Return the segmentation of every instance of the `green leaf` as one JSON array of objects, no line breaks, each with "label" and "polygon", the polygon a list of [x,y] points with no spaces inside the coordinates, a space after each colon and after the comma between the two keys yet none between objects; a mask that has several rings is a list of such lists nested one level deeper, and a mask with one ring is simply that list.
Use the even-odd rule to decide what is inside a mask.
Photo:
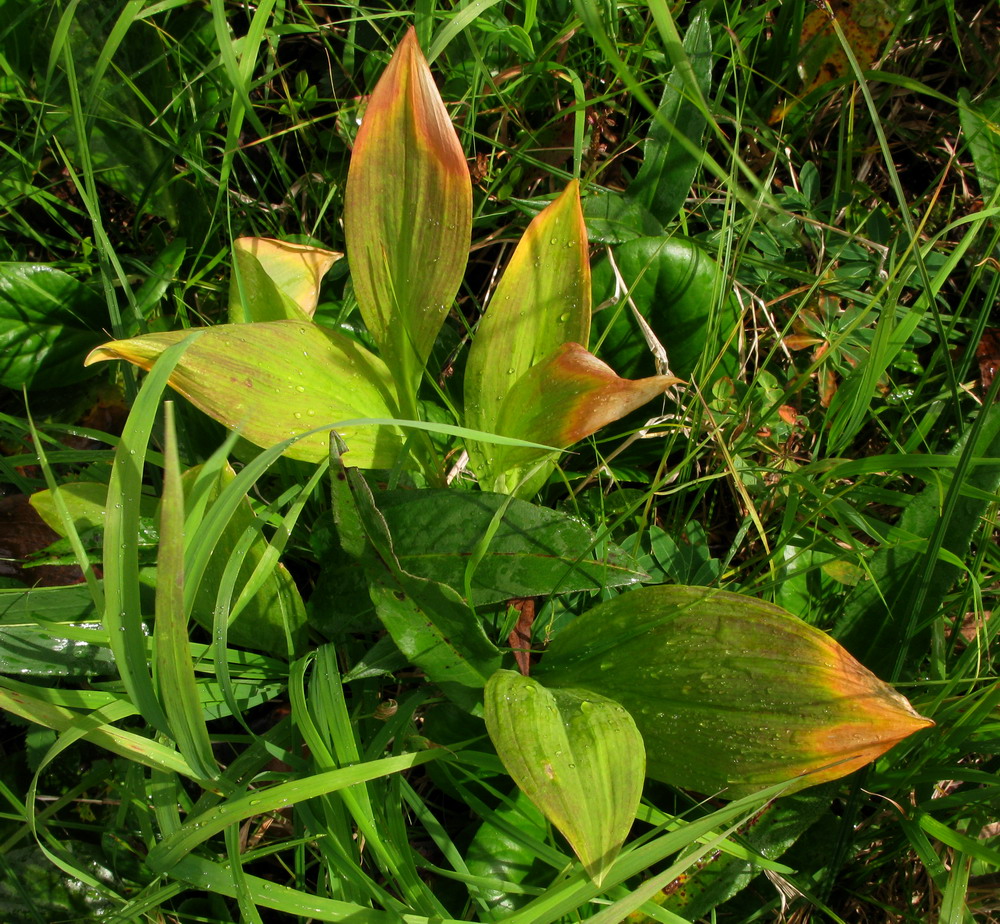
[{"label": "green leaf", "polygon": [[386,521],[376,507],[370,488],[356,469],[346,467],[334,457],[331,475],[333,510],[339,538],[345,553],[360,561],[369,582],[369,592],[378,616],[402,653],[460,704],[473,708],[487,679],[499,665],[500,653],[485,634],[481,620],[450,587],[408,574],[396,558]]},{"label": "green leaf", "polygon": [[583,200],[582,207],[588,233],[588,238],[591,243],[619,244],[636,238],[659,235],[662,231],[662,226],[644,206],[618,192],[600,192],[589,196]]},{"label": "green leaf", "polygon": [[243,237],[233,242],[234,263],[229,295],[229,322],[234,323],[312,319],[317,306],[321,281],[327,270],[344,255],[314,247],[263,238]]},{"label": "green leaf", "polygon": [[107,323],[106,305],[93,291],[67,274],[52,267],[27,263],[2,263],[0,270],[0,385],[14,389],[72,384],[91,376],[80,364],[80,357],[102,340],[101,327]]},{"label": "green leaf", "polygon": [[374,498],[393,539],[393,549],[400,566],[409,573],[448,586],[460,593],[464,592],[466,568],[474,550],[493,525],[498,509],[505,508],[487,549],[471,580],[474,605],[492,604],[512,599],[599,589],[636,583],[645,577],[618,546],[603,542],[601,558],[594,559],[595,536],[585,524],[567,514],[502,495],[483,492],[470,493],[453,490],[398,491],[375,492]]},{"label": "green leaf", "polygon": [[[199,339],[188,349],[170,377],[170,385],[207,414],[262,448],[319,427],[367,418],[383,419],[397,417],[393,383],[384,363],[350,338],[310,323],[286,320],[253,324],[221,325],[201,330]],[[350,462],[366,468],[390,468],[395,463],[402,444],[398,430],[384,425],[337,427],[350,448]],[[190,331],[174,331],[105,344],[89,354],[86,364],[109,359],[125,359],[148,370],[167,347],[184,339]],[[315,462],[327,457],[329,434],[320,431],[293,443],[285,453],[292,458]]]},{"label": "green leaf", "polygon": [[[280,655],[287,650],[286,625],[295,647],[304,644],[307,632],[305,607],[294,581],[286,568],[279,563],[229,626],[227,632],[228,642],[238,646]],[[244,497],[228,521],[206,566],[193,603],[192,618],[209,631],[213,631],[217,593],[222,582],[230,557],[239,548],[242,561],[235,583],[235,587],[244,587],[265,554],[268,544],[249,499]],[[227,463],[207,487],[204,501],[210,506],[237,475]],[[197,467],[185,473],[183,480],[187,493],[198,478],[202,467]],[[248,529],[257,533],[248,546],[240,547],[241,540]]]},{"label": "green leaf", "polygon": [[[625,195],[649,209],[662,227],[675,219],[689,193],[700,162],[701,145],[706,119],[700,106],[685,95],[684,75],[676,65],[666,80],[658,108],[643,149],[643,164]],[[684,39],[683,47],[703,97],[707,98],[711,84],[712,48],[708,15],[701,10],[693,18]],[[673,133],[665,126],[664,121],[674,128]],[[677,134],[687,141],[687,146],[677,138]]]},{"label": "green leaf", "polygon": [[403,392],[415,394],[427,358],[464,275],[470,241],[472,211],[471,182],[466,159],[412,28],[405,36],[370,97],[353,149],[345,196],[344,228],[352,279],[363,319]]},{"label": "green leaf", "polygon": [[994,86],[992,93],[973,104],[968,89],[962,86],[958,91],[959,113],[962,129],[973,160],[982,198],[986,200],[991,199],[1000,182],[1000,98]]},{"label": "green leaf", "polygon": [[[78,532],[102,528],[105,522],[108,486],[98,482],[72,482],[59,485],[58,490],[64,502]],[[62,536],[66,535],[64,525],[55,504],[52,491],[46,489],[34,493],[29,499],[30,504],[49,527]],[[140,499],[140,517],[151,522],[156,514],[157,502],[154,497],[143,495]]]},{"label": "green leaf", "polygon": [[644,773],[643,741],[630,715],[617,703],[583,689],[547,689],[535,680],[510,671],[499,671],[490,678],[485,691],[485,718],[488,731],[500,758],[517,785],[567,839],[592,880],[599,886],[630,831],[642,792]]},{"label": "green leaf", "polygon": [[76,638],[60,636],[58,626],[47,626],[10,624],[6,622],[0,626],[0,673],[22,676],[49,677],[57,676],[82,678],[115,675],[117,671],[111,650],[106,646]]},{"label": "green leaf", "polygon": [[[907,666],[906,652],[913,646],[923,645],[929,628],[962,570],[953,561],[965,561],[973,538],[1000,487],[1000,465],[974,461],[1000,458],[1000,405],[988,405],[979,409],[976,426],[966,433],[952,452],[961,463],[954,469],[941,468],[918,496],[900,495],[898,504],[904,509],[891,539],[878,549],[867,567],[869,579],[858,584],[847,599],[833,630],[839,640],[869,668],[887,673]],[[951,553],[952,561],[939,556],[940,552]]]},{"label": "green leaf", "polygon": [[164,485],[160,521],[160,543],[157,567],[155,622],[156,682],[165,714],[178,749],[198,776],[206,780],[213,779],[218,773],[196,683],[188,636],[188,620],[184,602],[184,497],[177,449],[172,402],[165,402]]},{"label": "green leaf", "polygon": [[552,643],[537,675],[546,685],[590,690],[619,702],[631,713],[645,741],[649,776],[708,794],[723,791],[729,799],[783,781],[792,781],[792,790],[839,778],[876,758],[905,737],[934,723],[916,714],[907,701],[863,667],[832,639],[778,607],[748,597],[700,587],[662,586],[637,589],[594,608],[572,622]]},{"label": "green leaf", "polygon": [[[504,272],[474,335],[465,376],[465,423],[470,428],[496,433],[503,403],[519,379],[531,368],[567,342],[588,344],[590,330],[591,294],[587,237],[579,200],[577,181],[571,182],[563,193],[530,223]],[[468,446],[474,469],[486,486],[494,485],[504,472],[497,467],[495,447],[472,441]]]},{"label": "green leaf", "polygon": [[[712,378],[719,375],[734,376],[738,370],[735,332],[739,324],[740,313],[723,273],[717,264],[693,241],[675,236],[636,239],[620,245],[614,252],[615,262],[636,306],[666,350],[672,373],[686,380],[696,376],[707,376],[718,359]],[[649,349],[627,305],[620,308],[607,308],[595,316],[595,327],[601,338],[600,355],[612,360],[620,374],[632,378],[651,368]],[[620,296],[611,264],[605,260],[594,267],[594,297],[600,302]],[[704,387],[707,381],[703,377],[698,383]]]}]

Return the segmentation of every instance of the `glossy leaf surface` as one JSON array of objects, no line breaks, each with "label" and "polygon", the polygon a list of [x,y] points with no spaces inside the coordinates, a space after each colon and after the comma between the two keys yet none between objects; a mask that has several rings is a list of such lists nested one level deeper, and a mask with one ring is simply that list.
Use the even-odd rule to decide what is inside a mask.
[{"label": "glossy leaf surface", "polygon": [[[465,420],[467,427],[496,433],[503,404],[521,376],[568,341],[587,345],[590,336],[591,296],[587,236],[578,195],[578,184],[573,180],[563,193],[531,221],[501,278],[474,335],[465,376]],[[470,442],[469,449],[474,468],[488,486],[502,473],[496,470],[495,447]]]},{"label": "glossy leaf surface", "polygon": [[[309,323],[284,320],[257,324],[221,325],[200,331],[169,378],[170,385],[203,411],[258,446],[267,447],[317,427],[362,418],[390,418],[396,416],[392,379],[381,360],[342,334]],[[402,443],[398,431],[386,425],[346,426],[341,432],[351,451],[349,461],[365,468],[385,468],[393,466]],[[108,359],[124,359],[148,370],[167,347],[184,339],[191,331],[175,331],[104,344],[88,356],[87,364]],[[286,450],[289,457],[316,462],[328,454],[328,432],[319,432],[301,440]]]},{"label": "glossy leaf surface", "polygon": [[[683,379],[689,380],[700,367],[706,372],[716,357],[722,356],[715,374],[734,376],[738,368],[735,338],[730,337],[740,320],[739,308],[729,293],[725,277],[718,265],[695,242],[679,237],[647,237],[628,241],[615,249],[614,256],[625,287],[631,292],[633,301],[667,351],[671,372]],[[611,360],[620,374],[633,377],[651,368],[652,362],[647,345],[627,305],[620,309],[607,308],[595,316],[595,332],[606,332],[599,354]],[[616,295],[615,278],[611,265],[605,260],[596,266],[594,272],[595,299],[604,301]]]},{"label": "glossy leaf surface", "polygon": [[229,320],[233,323],[312,319],[317,306],[321,280],[328,270],[344,255],[310,246],[290,243],[271,239],[243,237],[233,242],[234,265],[229,294]]},{"label": "glossy leaf surface", "polygon": [[412,28],[401,42],[370,97],[353,149],[345,197],[344,225],[351,275],[363,318],[388,365],[415,388],[425,362],[461,282],[466,265],[471,231],[471,182],[466,159]]},{"label": "glossy leaf surface", "polygon": [[638,589],[589,610],[555,638],[537,675],[546,685],[588,689],[619,702],[632,714],[646,744],[649,776],[708,794],[723,791],[731,798],[789,779],[797,789],[838,778],[872,761],[908,735],[933,723],[917,714],[906,700],[862,666],[834,640],[776,606],[736,594],[695,587],[663,586]]},{"label": "glossy leaf surface", "polygon": [[0,263],[0,385],[7,388],[63,386],[86,379],[90,374],[80,366],[79,357],[102,340],[100,329],[108,322],[105,302],[93,291],[69,275],[53,267],[28,263]]},{"label": "glossy leaf surface", "polygon": [[401,490],[375,493],[375,501],[388,526],[398,563],[409,573],[444,584],[464,594],[466,568],[477,545],[491,528],[498,510],[505,508],[487,549],[471,580],[474,605],[494,604],[510,599],[589,590],[637,583],[645,577],[623,551],[613,544],[602,543],[603,556],[595,560],[596,537],[584,523],[562,512],[486,492],[469,493],[453,490]]},{"label": "glossy leaf surface", "polygon": [[485,717],[487,729],[505,767],[520,788],[568,840],[590,877],[599,884],[616,857],[633,823],[645,776],[642,738],[628,712],[615,702],[581,689],[548,689],[533,679],[511,671],[499,671],[490,678],[485,691]]}]

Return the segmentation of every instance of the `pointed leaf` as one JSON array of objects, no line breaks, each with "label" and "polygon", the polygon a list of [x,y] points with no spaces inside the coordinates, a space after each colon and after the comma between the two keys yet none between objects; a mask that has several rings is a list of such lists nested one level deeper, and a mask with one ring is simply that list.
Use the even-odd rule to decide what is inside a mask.
[{"label": "pointed leaf", "polygon": [[352,279],[363,318],[389,367],[403,370],[401,381],[417,383],[423,366],[461,282],[466,264],[471,233],[471,181],[466,159],[412,28],[402,41],[371,96],[353,150],[345,198],[344,225]]},{"label": "pointed leaf", "polygon": [[[391,378],[383,362],[348,337],[310,323],[285,320],[255,324],[223,325],[205,329],[184,354],[169,378],[170,385],[206,413],[255,444],[266,448],[290,437],[321,426],[362,418],[389,418],[397,416]],[[402,443],[397,429],[382,425],[345,426],[341,432],[350,449],[349,461],[364,468],[388,468],[394,464]],[[125,359],[147,370],[167,347],[184,339],[189,331],[177,331],[112,342],[95,349],[87,358],[86,364],[108,359]],[[328,455],[328,432],[319,432],[296,442],[285,452],[289,457],[316,462]]]},{"label": "pointed leaf", "polygon": [[155,620],[156,681],[160,698],[178,749],[198,776],[204,779],[213,779],[218,772],[198,692],[188,635],[188,620],[184,604],[184,496],[178,459],[172,402],[165,402],[164,485],[160,519],[160,543],[157,565]]},{"label": "pointed leaf", "polygon": [[[635,380],[622,379],[608,366],[576,343],[566,343],[527,372],[515,385],[506,398],[495,426],[498,433],[532,441],[543,440],[558,447],[568,447],[648,402],[681,380],[671,376],[656,376]],[[491,479],[497,490],[513,491],[527,470],[546,455],[545,451],[509,446],[482,446],[482,453],[486,461],[485,474],[480,472],[480,481]]]},{"label": "pointed leaf", "polygon": [[533,679],[510,671],[499,671],[490,678],[485,691],[485,718],[488,732],[506,769],[519,787],[567,839],[590,877],[599,885],[613,863],[631,827],[642,792],[644,769],[643,741],[630,715],[617,703],[584,690],[547,689]]},{"label": "pointed leaf", "polygon": [[723,790],[731,798],[786,780],[795,780],[792,790],[836,779],[870,762],[912,733],[934,723],[918,715],[904,698],[868,671],[830,637],[777,607],[745,596],[698,587],[663,586],[638,589],[597,606],[570,624],[553,642],[538,675],[547,685],[588,689],[619,701],[633,716],[646,744],[649,776],[708,794]]},{"label": "pointed leaf", "polygon": [[[559,197],[532,220],[502,276],[474,336],[465,377],[465,423],[472,428],[496,433],[502,405],[517,381],[533,366],[567,342],[588,343],[590,333],[591,311],[590,274],[586,232],[579,200],[578,183],[573,180]],[[473,443],[468,447],[477,471],[484,467],[487,451],[481,444]]]},{"label": "pointed leaf", "polygon": [[344,255],[311,246],[284,242],[272,239],[244,237],[234,241],[234,265],[229,294],[229,320],[233,323],[257,322],[288,319],[295,320],[311,319],[317,307],[321,281],[327,270]]}]

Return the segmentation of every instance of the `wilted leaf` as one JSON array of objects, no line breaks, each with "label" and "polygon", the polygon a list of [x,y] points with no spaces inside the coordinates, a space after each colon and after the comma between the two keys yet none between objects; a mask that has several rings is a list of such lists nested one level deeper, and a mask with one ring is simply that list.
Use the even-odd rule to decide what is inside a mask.
[{"label": "wilted leaf", "polygon": [[471,230],[471,182],[466,159],[412,28],[405,36],[371,95],[355,142],[345,195],[344,226],[352,279],[362,315],[387,364],[415,391],[431,348],[461,282],[467,261]]},{"label": "wilted leaf", "polygon": [[80,365],[79,357],[102,339],[101,328],[108,323],[105,302],[93,291],[64,272],[49,266],[26,263],[2,263],[0,267],[0,385],[14,389],[36,386],[42,388],[70,385],[91,375]]},{"label": "wilted leaf", "polygon": [[555,638],[537,675],[546,685],[591,690],[620,702],[633,717],[645,741],[649,776],[704,793],[723,791],[730,799],[790,779],[793,790],[838,778],[870,762],[909,735],[934,723],[916,714],[906,700],[862,666],[834,640],[780,608],[748,597],[699,587],[663,586],[637,589],[587,611]]},{"label": "wilted leaf", "polygon": [[[261,448],[316,428],[362,418],[391,418],[397,416],[393,384],[384,363],[350,338],[310,323],[285,320],[252,324],[222,325],[202,330],[183,355],[169,379],[170,385],[206,413]],[[402,442],[398,431],[389,426],[356,425],[337,428],[350,448],[349,462],[365,468],[389,468],[395,463]],[[86,364],[109,359],[125,359],[148,370],[164,350],[188,337],[191,331],[175,331],[108,343],[90,353]],[[328,454],[329,436],[325,430],[298,441],[287,450],[288,457],[316,462]]]},{"label": "wilted leaf", "polygon": [[643,741],[629,713],[617,703],[582,689],[547,689],[533,679],[511,671],[499,671],[490,678],[485,691],[485,717],[487,728],[501,761],[519,787],[567,839],[590,877],[599,885],[618,854],[635,818],[644,779]]},{"label": "wilted leaf", "polygon": [[317,306],[321,280],[328,270],[344,255],[310,246],[290,243],[264,238],[243,237],[234,241],[234,264],[229,293],[229,320],[233,323],[311,319]]},{"label": "wilted leaf", "polygon": [[[799,95],[803,97],[830,81],[851,73],[850,63],[833,26],[832,18],[825,8],[813,9],[803,20],[800,45],[804,52],[798,70],[805,86]],[[829,0],[830,7],[862,71],[868,70],[878,55],[881,47],[893,31],[894,15],[891,6],[884,0]],[[770,122],[777,122],[795,106],[794,101],[775,110],[770,117]]]},{"label": "wilted leaf", "polygon": [[[570,446],[653,399],[681,380],[671,376],[654,376],[637,380],[621,379],[611,368],[575,343],[565,343],[553,354],[532,367],[512,388],[504,402],[494,429],[500,434],[536,442],[543,440],[557,447]],[[479,477],[491,476],[495,489],[513,492],[521,478],[533,464],[546,455],[544,451],[518,447],[494,446],[486,472]]]}]

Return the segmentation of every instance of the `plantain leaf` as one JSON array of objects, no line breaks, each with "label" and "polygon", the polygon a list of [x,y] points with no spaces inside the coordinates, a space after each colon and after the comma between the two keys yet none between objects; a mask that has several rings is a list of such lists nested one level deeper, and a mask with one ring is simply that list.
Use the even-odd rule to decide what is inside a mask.
[{"label": "plantain leaf", "polygon": [[646,743],[649,776],[708,794],[722,790],[729,799],[790,779],[790,791],[838,778],[871,761],[911,734],[934,723],[918,715],[906,700],[862,666],[834,640],[776,606],[736,594],[697,587],[663,586],[637,589],[587,611],[555,638],[537,675],[546,685],[590,690],[618,701],[631,713]]},{"label": "plantain leaf", "polygon": [[498,671],[490,678],[485,691],[485,722],[499,757],[518,786],[567,839],[592,880],[599,886],[630,830],[641,795],[644,776],[643,741],[630,715],[617,703],[583,689],[547,689],[535,680],[511,671]]},{"label": "plantain leaf", "polygon": [[289,319],[299,321],[312,318],[317,306],[321,280],[328,270],[344,255],[310,246],[290,243],[271,239],[245,237],[234,240],[234,265],[229,294],[229,320],[233,323],[257,322]]},{"label": "plantain leaf", "polygon": [[[537,442],[542,439],[560,448],[571,445],[645,404],[680,380],[672,376],[654,376],[638,380],[622,379],[608,366],[576,343],[566,343],[523,375],[507,395],[495,427],[499,434]],[[512,446],[495,446],[493,450],[494,489],[513,493],[533,465],[548,454],[544,450]],[[530,494],[534,478],[527,483]]]},{"label": "plantain leaf", "polygon": [[463,277],[471,235],[471,182],[466,159],[413,31],[409,29],[370,97],[352,154],[345,197],[344,227],[352,278],[361,313],[386,362],[408,394],[415,393],[426,360]]},{"label": "plantain leaf", "polygon": [[[685,380],[709,373],[717,358],[719,364],[711,374],[733,376],[738,372],[737,344],[732,335],[740,320],[739,307],[729,292],[725,276],[717,264],[694,241],[675,236],[638,238],[625,243],[614,250],[615,263],[636,306],[666,349],[672,372]],[[650,367],[649,350],[627,306],[624,310],[606,309],[595,316],[595,333],[601,333],[600,355],[612,359],[621,374],[630,377],[637,376]],[[611,263],[605,259],[594,268],[594,292],[599,302],[614,298],[617,293],[615,275]]]},{"label": "plantain leaf", "polygon": [[[465,423],[471,428],[496,433],[505,400],[524,373],[568,342],[588,344],[591,316],[590,272],[587,248],[587,234],[580,206],[577,181],[572,181],[558,198],[533,219],[517,247],[478,326],[469,355],[465,378]],[[498,466],[495,447],[472,441],[468,447],[473,466],[485,485],[495,484],[504,473]]]},{"label": "plantain leaf", "polygon": [[[364,418],[392,418],[397,416],[393,383],[384,363],[350,338],[305,321],[282,320],[255,324],[221,325],[205,329],[185,353],[168,380],[171,386],[203,411],[259,447],[267,447],[317,427]],[[386,425],[355,425],[338,428],[350,449],[349,462],[364,468],[389,468],[394,464],[402,444],[398,430]],[[85,364],[110,359],[125,359],[147,370],[167,347],[184,339],[191,331],[174,331],[107,343],[91,352]],[[314,462],[327,457],[329,435],[322,431],[299,440],[285,452],[289,457]]]}]

